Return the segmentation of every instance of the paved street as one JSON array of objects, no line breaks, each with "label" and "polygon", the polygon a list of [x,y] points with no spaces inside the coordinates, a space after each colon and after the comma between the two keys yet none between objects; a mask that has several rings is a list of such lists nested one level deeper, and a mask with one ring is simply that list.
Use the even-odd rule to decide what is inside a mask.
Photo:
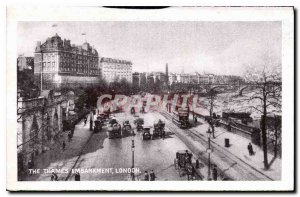
[{"label": "paved street", "polygon": [[[135,142],[134,162],[135,168],[140,169],[136,174],[137,179],[140,180],[144,178],[144,171],[154,170],[158,180],[186,180],[187,176],[180,177],[174,167],[174,160],[177,150],[186,150],[188,149],[184,143],[173,134],[167,130],[168,136],[164,139],[147,140],[143,141],[141,138],[141,133],[135,131],[137,135],[118,139],[108,139],[107,133],[105,127],[104,132],[95,133],[85,147],[74,169],[101,168],[114,168],[113,173],[81,173],[81,180],[130,180],[131,178],[129,173],[117,173],[115,170],[122,168],[131,168],[132,164],[132,152],[131,150],[132,138]],[[140,114],[140,117],[144,118],[145,122],[145,125],[153,126],[153,122],[158,121],[154,113],[149,113],[145,114]],[[136,118],[129,114],[121,113],[113,114],[121,124],[126,119],[130,120],[130,122],[133,126],[133,120]],[[69,180],[74,180],[74,175],[73,173]]]},{"label": "paved street", "polygon": [[[82,121],[76,126],[74,136],[71,142],[67,142],[66,135],[60,141],[65,140],[67,143],[66,150],[62,151],[59,143],[54,145],[52,149],[43,154],[36,162],[36,168],[45,169],[68,169],[69,171],[79,169],[101,169],[102,171],[95,172],[81,173],[81,180],[131,180],[130,171],[127,170],[132,167],[132,149],[131,151],[132,140],[134,140],[135,146],[134,154],[135,180],[143,180],[144,176],[144,172],[154,170],[157,180],[187,180],[187,176],[180,177],[174,166],[174,158],[178,150],[188,150],[193,152],[193,163],[197,158],[202,163],[201,167],[197,172],[202,175],[206,180],[207,174],[207,152],[206,154],[207,143],[205,133],[208,126],[205,121],[200,120],[197,126],[187,130],[183,130],[174,125],[170,120],[169,115],[165,112],[151,112],[144,114],[139,114],[135,116],[128,113],[121,113],[111,114],[122,124],[124,120],[129,120],[136,134],[135,136],[131,136],[109,140],[106,125],[101,132],[93,133],[88,129],[89,124],[85,125]],[[212,141],[212,147],[215,149],[211,157],[212,162],[218,165],[219,172],[224,172],[218,181],[225,177],[234,180],[276,180],[280,178],[280,160],[275,160],[273,165],[275,166],[271,172],[263,172],[260,168],[262,165],[262,159],[261,150],[257,147],[255,147],[257,154],[251,158],[247,154],[247,150],[241,151],[243,147],[236,149],[239,144],[233,141],[244,142],[240,145],[247,144],[249,140],[239,136],[229,133],[219,128],[216,131],[217,138]],[[153,128],[153,123],[161,119],[167,123],[165,129],[167,135],[165,139],[160,138],[153,140],[142,140],[141,136],[141,132],[137,132],[133,121],[140,116],[145,120],[145,126],[149,126]],[[50,180],[50,174],[35,174],[26,178],[26,180]],[[74,181],[74,172],[72,173],[58,173],[59,180],[65,180]],[[229,137],[233,142],[233,146],[226,149],[223,147],[224,137]],[[272,173],[275,169],[276,173]]]}]

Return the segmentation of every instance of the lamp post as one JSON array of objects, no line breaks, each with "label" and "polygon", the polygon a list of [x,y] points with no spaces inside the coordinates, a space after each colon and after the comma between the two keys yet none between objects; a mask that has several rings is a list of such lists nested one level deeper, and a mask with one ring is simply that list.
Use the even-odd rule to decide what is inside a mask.
[{"label": "lamp post", "polygon": [[207,151],[208,155],[208,175],[207,180],[211,180],[211,168],[210,170],[211,166],[210,159],[210,155],[212,151],[210,145],[210,140],[212,132],[211,132],[209,128],[207,132],[206,132],[208,139],[208,147]]},{"label": "lamp post", "polygon": [[132,139],[132,144],[131,148],[132,154],[132,172],[131,170],[132,181],[136,180],[135,179],[134,174],[133,170],[134,172],[134,149],[135,151],[134,139]]}]

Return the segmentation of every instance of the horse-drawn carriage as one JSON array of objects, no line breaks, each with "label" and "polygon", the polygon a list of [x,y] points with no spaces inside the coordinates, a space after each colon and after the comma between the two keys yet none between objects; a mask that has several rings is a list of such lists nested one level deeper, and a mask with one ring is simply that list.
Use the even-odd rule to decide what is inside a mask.
[{"label": "horse-drawn carriage", "polygon": [[116,138],[121,138],[122,136],[121,130],[121,126],[117,121],[115,118],[113,118],[109,121],[108,126],[108,130],[107,128],[108,134],[109,139]]},{"label": "horse-drawn carriage", "polygon": [[100,120],[104,121],[108,119],[109,119],[109,113],[107,112],[103,112],[101,113],[97,116],[101,119]]},{"label": "horse-drawn carriage", "polygon": [[129,120],[125,120],[123,123],[122,132],[122,136],[128,136],[133,134],[133,131],[131,126]]},{"label": "horse-drawn carriage", "polygon": [[134,107],[131,107],[130,112],[132,115],[135,115],[135,111],[136,112]]},{"label": "horse-drawn carriage", "polygon": [[142,118],[138,118],[134,120],[134,123],[136,126],[137,131],[139,131],[143,130],[144,119]]},{"label": "horse-drawn carriage", "polygon": [[152,138],[151,131],[151,127],[144,127],[142,133],[141,137],[142,135],[142,140],[151,140]]},{"label": "horse-drawn carriage", "polygon": [[181,176],[187,175],[189,180],[190,175],[191,176],[194,176],[195,170],[192,164],[192,153],[189,153],[188,150],[184,150],[182,151],[178,151],[176,154],[176,158],[174,160],[174,165],[176,170],[178,171],[180,177]]},{"label": "horse-drawn carriage", "polygon": [[156,123],[154,123],[153,138],[159,137],[163,137],[164,139],[165,135],[165,131],[164,129],[165,127],[165,123],[162,121],[160,120]]},{"label": "horse-drawn carriage", "polygon": [[100,117],[97,117],[97,120],[94,121],[94,130],[93,130],[96,134],[96,132],[100,132],[102,129],[103,123]]}]

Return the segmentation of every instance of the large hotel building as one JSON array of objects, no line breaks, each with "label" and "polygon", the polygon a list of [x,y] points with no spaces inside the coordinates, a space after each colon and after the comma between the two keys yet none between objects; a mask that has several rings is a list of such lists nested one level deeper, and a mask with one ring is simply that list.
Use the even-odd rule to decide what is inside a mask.
[{"label": "large hotel building", "polygon": [[128,61],[108,58],[100,58],[96,49],[86,42],[79,46],[77,45],[71,44],[70,40],[62,40],[61,37],[56,34],[56,35],[48,39],[42,44],[38,42],[35,50],[34,61],[34,73],[36,84],[43,87],[40,89],[50,89],[54,87],[68,86],[66,87],[75,86],[86,86],[90,84],[96,83],[99,81],[99,77],[104,77],[108,82],[112,82],[113,80],[125,78],[127,81],[132,82],[132,63]]},{"label": "large hotel building", "polygon": [[86,42],[82,45],[78,46],[71,44],[70,40],[62,39],[57,34],[52,37],[47,39],[45,43],[38,42],[35,50],[34,63],[34,68],[35,80],[41,82],[38,85],[42,84],[42,89],[48,89],[53,87],[58,87],[64,84],[66,85],[75,84],[82,84],[95,83],[100,75],[100,72],[98,68],[98,63],[99,59],[97,50],[90,46],[90,44]]},{"label": "large hotel building", "polygon": [[131,83],[132,81],[132,62],[124,60],[121,60],[109,58],[101,58],[100,61],[100,66],[102,74],[103,79],[104,79],[109,83],[115,81],[122,80],[120,79],[125,79],[129,82]]}]

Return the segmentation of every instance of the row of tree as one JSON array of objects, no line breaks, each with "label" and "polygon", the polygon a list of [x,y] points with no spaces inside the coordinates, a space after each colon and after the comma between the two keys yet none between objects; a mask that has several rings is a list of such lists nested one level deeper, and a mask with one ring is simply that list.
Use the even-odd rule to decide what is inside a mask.
[{"label": "row of tree", "polygon": [[[247,71],[245,75],[245,80],[250,84],[254,85],[254,89],[249,93],[242,96],[236,96],[229,98],[224,102],[232,106],[242,106],[242,109],[236,109],[239,110],[248,110],[250,109],[254,112],[259,114],[261,118],[261,122],[260,126],[262,139],[262,143],[264,167],[265,169],[269,169],[270,166],[268,158],[268,144],[271,142],[268,139],[268,129],[274,130],[274,138],[272,142],[274,146],[274,157],[276,158],[278,150],[279,143],[281,136],[281,127],[281,118],[278,117],[277,114],[281,114],[282,92],[281,67],[269,67],[263,66],[258,69],[253,70],[253,69]],[[217,102],[218,96],[216,89],[210,86],[207,86],[207,93],[206,101],[202,104],[209,110],[210,119],[213,119],[213,115],[215,110],[219,103]],[[210,125],[212,132],[213,137],[215,137],[214,130],[215,132],[214,125],[211,120]],[[274,117],[274,121],[270,121],[270,119],[270,117]],[[270,126],[270,122],[274,125]]]}]

